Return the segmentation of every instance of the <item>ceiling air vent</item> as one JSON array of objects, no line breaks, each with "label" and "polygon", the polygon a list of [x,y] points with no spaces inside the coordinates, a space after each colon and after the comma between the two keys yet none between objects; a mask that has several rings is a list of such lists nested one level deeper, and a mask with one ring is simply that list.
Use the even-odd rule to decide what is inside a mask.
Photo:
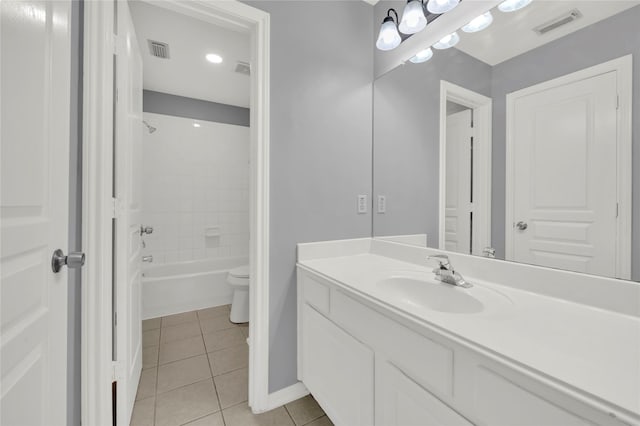
[{"label": "ceiling air vent", "polygon": [[152,40],[148,40],[149,49],[152,56],[165,59],[169,59],[169,44],[161,42]]},{"label": "ceiling air vent", "polygon": [[246,62],[238,61],[235,70],[235,72],[247,75],[250,75],[250,64]]},{"label": "ceiling air vent", "polygon": [[570,23],[582,17],[582,13],[577,9],[573,9],[567,13],[533,29],[537,33],[540,35],[543,35],[561,27]]}]

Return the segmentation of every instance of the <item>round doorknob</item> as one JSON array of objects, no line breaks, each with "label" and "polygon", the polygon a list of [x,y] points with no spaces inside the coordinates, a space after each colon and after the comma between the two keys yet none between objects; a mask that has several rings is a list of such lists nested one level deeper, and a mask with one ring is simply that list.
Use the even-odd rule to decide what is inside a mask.
[{"label": "round doorknob", "polygon": [[85,262],[85,254],[81,252],[74,252],[70,253],[66,257],[61,249],[58,249],[53,252],[51,263],[52,269],[54,273],[58,273],[65,264],[68,268],[75,269],[79,268],[83,266]]},{"label": "round doorknob", "polygon": [[516,224],[517,229],[523,231],[527,229],[528,228],[528,224],[525,222],[521,221]]}]

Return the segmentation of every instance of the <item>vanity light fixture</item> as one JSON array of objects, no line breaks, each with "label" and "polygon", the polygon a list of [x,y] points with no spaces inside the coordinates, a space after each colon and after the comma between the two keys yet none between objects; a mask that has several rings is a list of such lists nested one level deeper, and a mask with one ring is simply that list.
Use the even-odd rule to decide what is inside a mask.
[{"label": "vanity light fixture", "polygon": [[212,53],[210,53],[205,56],[206,60],[210,62],[215,64],[219,64],[223,62],[223,58],[220,55]]},{"label": "vanity light fixture", "polygon": [[487,28],[491,25],[493,21],[493,17],[490,11],[475,18],[462,28],[463,31],[467,33],[473,33],[481,31]]},{"label": "vanity light fixture", "polygon": [[513,12],[521,9],[529,5],[533,0],[506,0],[498,6],[498,9],[503,12]]},{"label": "vanity light fixture", "polygon": [[425,62],[429,60],[433,57],[433,52],[431,48],[428,48],[423,50],[416,53],[416,55],[409,59],[409,61],[415,64],[417,64]]},{"label": "vanity light fixture", "polygon": [[[392,50],[399,46],[402,40],[397,28],[398,16],[396,10],[392,8],[387,11],[387,15],[383,21],[376,44],[376,47],[380,50],[385,51]],[[395,15],[395,21],[391,15],[392,11]]]},{"label": "vanity light fixture", "polygon": [[427,6],[427,10],[434,14],[442,14],[450,11],[454,9],[460,2],[460,0],[429,0]]},{"label": "vanity light fixture", "polygon": [[424,29],[427,24],[427,19],[424,12],[422,0],[408,0],[407,5],[405,6],[399,26],[399,31],[405,34],[414,34]]},{"label": "vanity light fixture", "polygon": [[448,35],[444,37],[439,41],[433,45],[433,48],[441,50],[447,49],[457,45],[460,40],[460,38],[456,31],[453,33]]}]

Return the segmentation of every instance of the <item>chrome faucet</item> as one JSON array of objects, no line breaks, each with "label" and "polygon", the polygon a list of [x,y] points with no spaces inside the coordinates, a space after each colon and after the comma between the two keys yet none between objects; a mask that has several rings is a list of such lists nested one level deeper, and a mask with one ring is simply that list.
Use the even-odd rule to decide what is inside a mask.
[{"label": "chrome faucet", "polygon": [[447,255],[435,255],[427,257],[427,260],[434,260],[438,262],[439,266],[433,270],[434,274],[436,275],[436,279],[444,283],[466,288],[472,287],[472,284],[468,283],[462,276],[462,275],[455,271]]}]

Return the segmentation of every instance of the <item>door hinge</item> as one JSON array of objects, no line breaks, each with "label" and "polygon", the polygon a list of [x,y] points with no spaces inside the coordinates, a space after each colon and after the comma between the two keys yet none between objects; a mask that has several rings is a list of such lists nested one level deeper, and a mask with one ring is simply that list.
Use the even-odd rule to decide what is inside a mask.
[{"label": "door hinge", "polygon": [[616,101],[616,110],[619,110],[620,108],[620,96],[618,93]]},{"label": "door hinge", "polygon": [[124,366],[122,362],[120,361],[113,361],[112,364],[112,380],[114,381],[123,380],[124,378]]},{"label": "door hinge", "polygon": [[616,203],[616,218],[620,217],[619,216],[619,203]]}]

